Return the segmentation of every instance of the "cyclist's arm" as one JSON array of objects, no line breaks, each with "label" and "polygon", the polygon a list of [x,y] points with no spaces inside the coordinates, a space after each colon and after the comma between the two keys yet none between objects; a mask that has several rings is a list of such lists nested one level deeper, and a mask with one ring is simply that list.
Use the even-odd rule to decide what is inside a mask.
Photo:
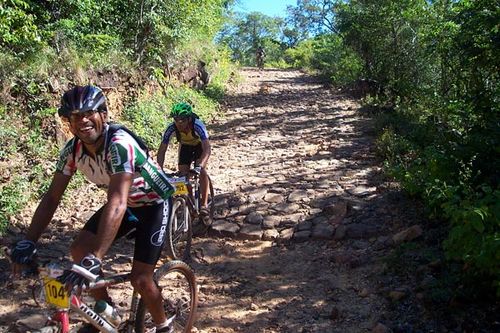
[{"label": "cyclist's arm", "polygon": [[51,220],[71,179],[71,176],[56,172],[53,178],[48,190],[44,195],[34,214],[26,235],[26,239],[36,242],[47,227]]},{"label": "cyclist's arm", "polygon": [[208,162],[209,157],[211,153],[211,147],[209,139],[207,139],[201,141],[202,149],[202,153],[199,160],[200,161],[199,163],[201,167],[206,168],[206,166]]},{"label": "cyclist's arm", "polygon": [[162,139],[157,155],[157,161],[160,167],[163,168],[165,160],[165,157],[171,137],[175,132],[175,126],[172,122],[167,128],[162,137]]},{"label": "cyclist's arm", "polygon": [[160,167],[163,168],[165,157],[168,147],[168,143],[166,143],[162,142],[159,147],[157,155],[157,161]]},{"label": "cyclist's arm", "polygon": [[133,179],[133,173],[123,172],[111,175],[107,196],[107,203],[100,218],[97,234],[97,241],[93,250],[93,254],[98,258],[102,258],[111,245],[117,233],[126,210],[129,192]]}]

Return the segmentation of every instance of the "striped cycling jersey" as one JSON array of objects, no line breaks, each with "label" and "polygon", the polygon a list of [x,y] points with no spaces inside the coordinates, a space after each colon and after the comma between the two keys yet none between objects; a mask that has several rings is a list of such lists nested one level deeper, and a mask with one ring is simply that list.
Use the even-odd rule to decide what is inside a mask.
[{"label": "striped cycling jersey", "polygon": [[[55,171],[71,177],[79,169],[88,180],[98,185],[108,187],[110,180],[110,176],[116,174],[124,172],[134,174],[133,181],[129,194],[127,205],[131,207],[139,207],[159,203],[170,196],[174,190],[164,173],[154,160],[141,148],[133,137],[124,130],[119,129],[112,136],[101,151],[97,152],[95,159],[86,153],[82,141],[77,140],[75,145],[75,138],[70,139],[62,150]],[[107,139],[107,131],[109,127],[106,125],[103,135]],[[107,148],[108,154],[104,154]]]},{"label": "striped cycling jersey", "polygon": [[[208,139],[208,133],[204,124],[200,119],[194,119],[194,132],[197,136],[193,135],[193,130],[186,133],[179,131],[180,135],[180,144],[185,145],[196,146],[202,141]],[[171,122],[168,126],[163,136],[162,142],[168,145],[173,135],[175,136],[176,130],[175,123]]]}]

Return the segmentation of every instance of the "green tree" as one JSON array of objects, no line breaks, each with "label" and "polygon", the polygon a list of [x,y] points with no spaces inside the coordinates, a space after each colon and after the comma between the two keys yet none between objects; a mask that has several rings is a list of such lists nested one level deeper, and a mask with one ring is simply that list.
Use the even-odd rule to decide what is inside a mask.
[{"label": "green tree", "polygon": [[21,0],[3,0],[0,4],[0,47],[4,49],[13,51],[17,54],[23,54],[35,47],[41,42],[40,32],[35,23],[35,17],[30,14],[30,6],[28,2]]},{"label": "green tree", "polygon": [[415,91],[425,88],[429,81],[427,67],[428,60],[425,56],[425,46],[422,42],[421,29],[428,19],[429,13],[429,3],[424,0],[413,1],[407,0],[381,0],[376,2],[367,0],[353,0],[339,6],[337,18],[338,28],[346,43],[355,50],[363,60],[365,73],[371,79],[377,80],[380,84],[396,94],[409,98],[415,95]]},{"label": "green tree", "polygon": [[266,52],[266,57],[269,62],[278,59],[283,51],[282,38],[282,30],[284,26],[284,22],[282,19],[268,16],[258,12],[253,12],[248,14],[237,14],[226,24],[217,37],[219,43],[226,45],[233,51],[233,59],[245,65],[255,65],[255,52],[258,46],[263,46]]}]

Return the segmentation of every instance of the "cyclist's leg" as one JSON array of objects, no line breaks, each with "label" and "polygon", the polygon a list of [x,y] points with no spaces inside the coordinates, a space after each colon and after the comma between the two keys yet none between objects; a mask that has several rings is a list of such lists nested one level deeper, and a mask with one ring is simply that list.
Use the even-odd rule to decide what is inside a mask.
[{"label": "cyclist's leg", "polygon": [[209,189],[209,185],[208,174],[205,167],[201,170],[200,177],[200,184],[202,203],[202,207],[206,207],[208,203]]},{"label": "cyclist's leg", "polygon": [[179,149],[178,164],[178,171],[182,173],[188,174],[190,169],[191,164],[194,160],[193,156],[194,152],[193,146],[185,145],[181,145]]},{"label": "cyclist's leg", "polygon": [[[74,262],[80,262],[83,258],[85,256],[92,252],[96,247],[97,238],[96,236],[101,214],[105,207],[105,205],[92,215],[78,235],[74,242],[71,245],[70,252]],[[132,231],[135,227],[134,223],[129,219],[130,213],[127,211],[124,217],[117,234],[116,239]],[[108,302],[112,302],[105,288],[92,290],[90,293],[95,300],[104,300]]]},{"label": "cyclist's leg", "polygon": [[159,325],[165,322],[167,318],[164,311],[162,296],[153,279],[153,276],[155,265],[148,264],[134,259],[131,274],[131,282],[133,286],[139,293],[147,308],[151,314],[156,325]]},{"label": "cyclist's leg", "polygon": [[[178,171],[182,174],[187,175],[185,176],[189,177],[189,171],[191,167],[191,164],[194,160],[193,154],[194,154],[193,146],[185,145],[180,145],[179,151],[178,162]],[[192,194],[192,190],[191,185],[188,185],[188,189],[190,193],[191,194]]]},{"label": "cyclist's leg", "polygon": [[139,221],[137,228],[133,263],[131,275],[131,282],[134,288],[138,291],[152,316],[155,324],[159,325],[163,324],[166,320],[161,294],[156,285],[153,279],[153,275],[156,264],[161,254],[162,248],[167,235],[167,228],[172,200],[169,198],[165,203],[151,206],[147,206],[131,209]]},{"label": "cyclist's leg", "polygon": [[[208,203],[209,186],[208,179],[208,174],[206,170],[207,165],[201,170],[200,177],[200,183],[201,201],[201,205],[202,207],[206,207]],[[200,164],[201,162],[201,156],[203,151],[201,143],[195,147],[194,153],[194,157],[193,155],[196,164]]]}]

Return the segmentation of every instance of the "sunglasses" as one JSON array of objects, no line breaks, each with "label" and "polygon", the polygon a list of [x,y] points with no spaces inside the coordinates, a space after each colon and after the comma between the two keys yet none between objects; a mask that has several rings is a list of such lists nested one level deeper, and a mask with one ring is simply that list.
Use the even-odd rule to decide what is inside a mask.
[{"label": "sunglasses", "polygon": [[69,119],[72,121],[77,121],[82,119],[85,118],[89,119],[97,113],[97,110],[87,110],[89,111],[81,112],[76,112],[72,113],[69,115]]},{"label": "sunglasses", "polygon": [[177,122],[185,122],[189,120],[189,118],[187,117],[174,117],[174,121]]}]

